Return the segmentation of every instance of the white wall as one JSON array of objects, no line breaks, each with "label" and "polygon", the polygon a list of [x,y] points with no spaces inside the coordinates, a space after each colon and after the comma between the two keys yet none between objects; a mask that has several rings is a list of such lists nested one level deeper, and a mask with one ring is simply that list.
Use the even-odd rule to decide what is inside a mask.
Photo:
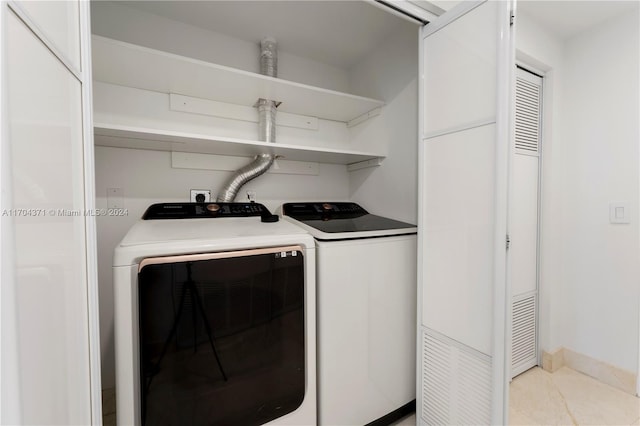
[{"label": "white wall", "polygon": [[[627,14],[614,18],[567,40],[561,40],[521,13],[518,17],[517,41],[518,59],[545,72],[544,106],[540,292],[540,349],[550,351],[564,347],[633,372],[638,370],[640,252],[638,233],[639,154],[638,143],[639,126],[638,85],[639,65],[638,14]],[[627,201],[631,208],[631,225],[614,225],[609,223],[609,202]]]},{"label": "white wall", "polygon": [[[640,294],[640,263],[638,198],[640,189],[638,136],[640,132],[639,84],[640,60],[639,20],[637,11],[610,20],[568,41],[564,48],[565,73],[563,101],[560,123],[561,140],[564,147],[562,167],[562,203],[563,244],[562,251],[562,283],[559,295],[561,306],[559,312],[563,346],[630,371],[638,371],[638,302]],[[631,225],[609,224],[609,202],[627,201],[631,209]]]},{"label": "white wall", "polygon": [[387,148],[387,157],[381,167],[364,169],[351,173],[350,186],[349,190],[352,200],[360,203],[373,213],[412,223],[417,223],[417,213],[418,111],[418,26],[403,28],[391,36],[368,57],[350,70],[350,88],[353,93],[366,95],[386,101],[383,115],[351,129],[352,143],[355,149],[368,149],[372,146]]},{"label": "white wall", "polygon": [[[253,72],[259,72],[259,45],[186,24],[113,2],[105,1],[93,1],[91,5],[92,32],[98,35],[202,60]],[[340,91],[348,91],[348,76],[345,70],[316,61],[287,53],[286,51],[278,50],[278,77],[289,80]]]}]

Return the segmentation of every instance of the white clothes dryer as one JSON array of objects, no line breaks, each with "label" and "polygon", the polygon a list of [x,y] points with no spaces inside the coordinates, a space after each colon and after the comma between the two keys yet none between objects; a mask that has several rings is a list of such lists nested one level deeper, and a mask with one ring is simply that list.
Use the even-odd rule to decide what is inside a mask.
[{"label": "white clothes dryer", "polygon": [[117,422],[121,425],[252,425],[267,424],[312,425],[317,423],[316,400],[315,248],[313,238],[300,228],[285,221],[278,221],[264,206],[254,203],[167,203],[152,205],[114,250],[114,266]]},{"label": "white clothes dryer", "polygon": [[354,202],[311,202],[307,203],[285,203],[282,208],[283,215],[313,235],[316,241],[317,271],[318,351],[318,417],[320,425],[387,425],[415,411],[416,331],[417,229],[414,225],[371,214]]}]

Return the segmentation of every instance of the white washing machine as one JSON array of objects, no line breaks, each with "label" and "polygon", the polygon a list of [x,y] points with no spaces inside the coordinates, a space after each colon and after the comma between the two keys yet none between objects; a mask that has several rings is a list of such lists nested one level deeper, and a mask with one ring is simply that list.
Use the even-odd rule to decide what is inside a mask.
[{"label": "white washing machine", "polygon": [[356,203],[328,202],[288,203],[282,206],[283,215],[313,235],[316,241],[317,271],[318,348],[318,418],[321,425],[342,425],[389,424],[415,410],[416,308],[416,240],[417,228],[413,225],[370,214]]},{"label": "white washing machine", "polygon": [[168,203],[152,205],[140,221],[133,226],[114,252],[114,269],[117,423],[121,425],[254,425],[265,424],[316,425],[316,365],[315,248],[313,238],[300,228],[285,221],[278,221],[263,205],[252,203]]}]

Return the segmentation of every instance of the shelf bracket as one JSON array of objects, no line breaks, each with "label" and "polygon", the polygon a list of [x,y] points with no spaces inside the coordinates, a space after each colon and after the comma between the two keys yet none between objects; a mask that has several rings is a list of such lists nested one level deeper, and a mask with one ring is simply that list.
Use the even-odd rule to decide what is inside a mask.
[{"label": "shelf bracket", "polygon": [[382,157],[375,158],[359,162],[348,164],[347,167],[348,172],[350,172],[362,169],[376,167],[380,166],[382,163],[384,158]]},{"label": "shelf bracket", "polygon": [[[169,94],[170,106],[170,110],[195,114],[212,116],[216,117],[258,123],[258,113],[255,107],[256,103],[253,107],[197,98],[172,93]],[[276,122],[277,126],[281,126],[311,130],[318,130],[318,118],[314,117],[278,111]],[[276,102],[276,106],[280,106],[281,102]]]},{"label": "shelf bracket", "polygon": [[347,122],[347,127],[350,128],[355,126],[367,120],[376,116],[380,115],[382,108],[378,107],[366,113],[351,120]]}]

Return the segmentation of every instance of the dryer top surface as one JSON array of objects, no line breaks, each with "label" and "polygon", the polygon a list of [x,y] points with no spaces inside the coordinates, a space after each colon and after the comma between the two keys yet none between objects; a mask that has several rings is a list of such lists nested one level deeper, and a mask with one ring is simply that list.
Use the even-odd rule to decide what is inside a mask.
[{"label": "dryer top surface", "polygon": [[275,247],[280,245],[297,244],[313,249],[314,245],[313,238],[304,230],[286,221],[271,223],[261,222],[260,217],[243,217],[239,218],[201,219],[145,220],[138,221],[129,231],[114,251],[114,266],[131,265],[145,257],[175,254],[196,253],[253,248],[264,247]]}]

